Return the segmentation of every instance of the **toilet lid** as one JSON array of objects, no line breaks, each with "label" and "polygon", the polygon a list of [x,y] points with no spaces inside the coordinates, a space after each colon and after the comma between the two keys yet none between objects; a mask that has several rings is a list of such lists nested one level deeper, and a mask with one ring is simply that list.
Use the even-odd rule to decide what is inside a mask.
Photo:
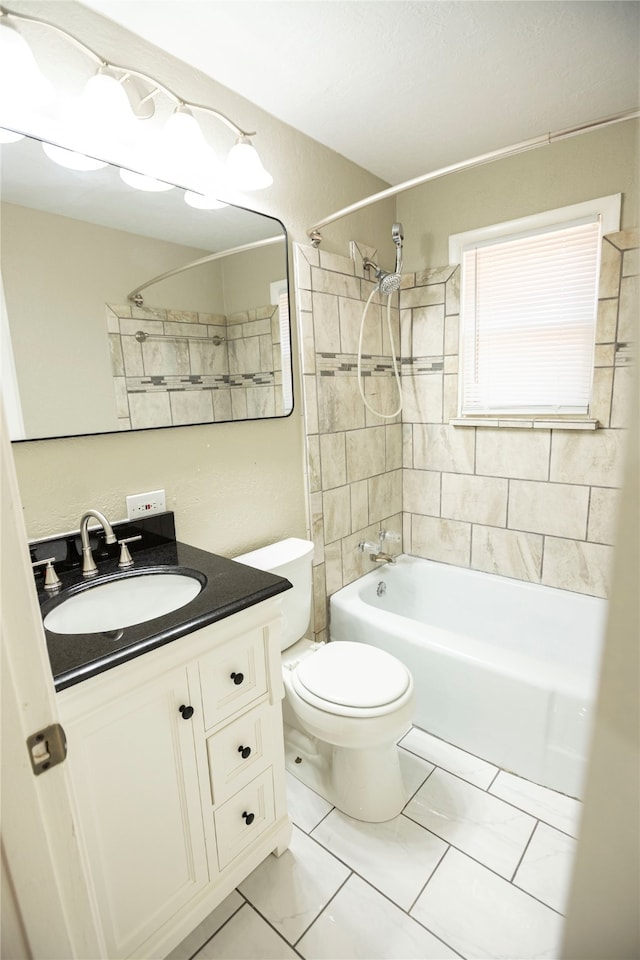
[{"label": "toilet lid", "polygon": [[399,660],[382,650],[364,644],[348,641],[339,641],[329,643],[300,662],[296,669],[299,693],[304,696],[304,689],[316,697],[335,704],[359,708],[369,708],[383,706],[400,698],[409,687],[410,679],[407,669]]}]

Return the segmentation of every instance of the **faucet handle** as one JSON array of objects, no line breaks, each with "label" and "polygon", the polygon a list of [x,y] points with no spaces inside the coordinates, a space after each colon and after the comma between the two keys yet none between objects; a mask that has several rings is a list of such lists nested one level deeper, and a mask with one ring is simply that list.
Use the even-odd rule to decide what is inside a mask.
[{"label": "faucet handle", "polygon": [[381,529],[379,533],[380,543],[387,541],[390,542],[397,543],[401,542],[401,534],[396,532]]},{"label": "faucet handle", "polygon": [[141,541],[142,535],[138,535],[117,541],[121,549],[118,567],[122,569],[132,566],[134,562],[129,551],[127,544],[132,542]]},{"label": "faucet handle", "polygon": [[32,569],[42,565],[46,565],[44,583],[44,591],[57,593],[61,586],[61,582],[54,568],[53,564],[56,560],[56,557],[50,558],[32,562]]}]

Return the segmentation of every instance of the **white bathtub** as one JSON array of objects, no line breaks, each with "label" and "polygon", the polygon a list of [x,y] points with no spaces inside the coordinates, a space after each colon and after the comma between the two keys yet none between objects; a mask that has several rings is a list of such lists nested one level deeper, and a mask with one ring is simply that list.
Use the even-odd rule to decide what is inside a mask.
[{"label": "white bathtub", "polygon": [[414,676],[416,695],[415,725],[511,772],[572,796],[581,796],[591,732],[605,622],[606,600],[403,555],[392,565],[384,565],[335,593],[330,600],[330,639],[366,642],[391,652],[406,664]]}]

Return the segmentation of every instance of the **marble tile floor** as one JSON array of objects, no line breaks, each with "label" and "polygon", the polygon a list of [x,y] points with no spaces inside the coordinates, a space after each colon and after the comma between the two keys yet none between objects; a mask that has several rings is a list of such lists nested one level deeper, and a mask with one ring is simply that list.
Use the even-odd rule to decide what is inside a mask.
[{"label": "marble tile floor", "polygon": [[519,778],[413,727],[401,742],[401,762],[410,800],[395,820],[370,825],[345,816],[296,779],[289,776],[289,810],[294,826],[291,847],[280,859],[270,856],[167,958],[171,960],[273,960],[301,957],[307,960],[391,960],[465,958],[520,960],[558,957],[581,806],[580,802]]}]

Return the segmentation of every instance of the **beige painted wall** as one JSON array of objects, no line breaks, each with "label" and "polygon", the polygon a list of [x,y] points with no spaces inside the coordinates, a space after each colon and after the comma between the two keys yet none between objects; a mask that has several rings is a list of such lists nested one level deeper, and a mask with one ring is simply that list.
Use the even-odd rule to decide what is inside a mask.
[{"label": "beige painted wall", "polygon": [[621,228],[636,226],[639,221],[640,190],[638,176],[640,121],[630,120],[479,167],[445,177],[397,196],[397,214],[404,227],[404,270],[413,271],[449,263],[448,238],[452,234],[619,192],[624,192]]},{"label": "beige painted wall", "polygon": [[[28,534],[32,538],[78,527],[80,513],[91,505],[105,510],[112,519],[125,516],[125,495],[164,487],[168,507],[175,510],[178,536],[198,546],[231,556],[285,535],[307,535],[299,374],[295,371],[295,409],[289,419],[167,429],[135,434],[43,441],[13,445]],[[247,101],[75,2],[17,2],[12,9],[57,23],[115,61],[129,63],[159,79],[191,101],[212,104],[245,128],[259,131],[255,141],[275,184],[264,192],[237,197],[242,205],[273,215],[285,224],[291,240],[306,241],[306,230],[316,219],[387,186],[384,182],[274,118]],[[396,207],[391,199],[337,225],[326,238],[326,247],[346,253],[351,236],[367,237],[375,246],[393,248],[389,234]],[[213,121],[206,131],[222,136]],[[232,143],[226,131],[226,150]],[[298,353],[295,337],[292,355]]]}]

